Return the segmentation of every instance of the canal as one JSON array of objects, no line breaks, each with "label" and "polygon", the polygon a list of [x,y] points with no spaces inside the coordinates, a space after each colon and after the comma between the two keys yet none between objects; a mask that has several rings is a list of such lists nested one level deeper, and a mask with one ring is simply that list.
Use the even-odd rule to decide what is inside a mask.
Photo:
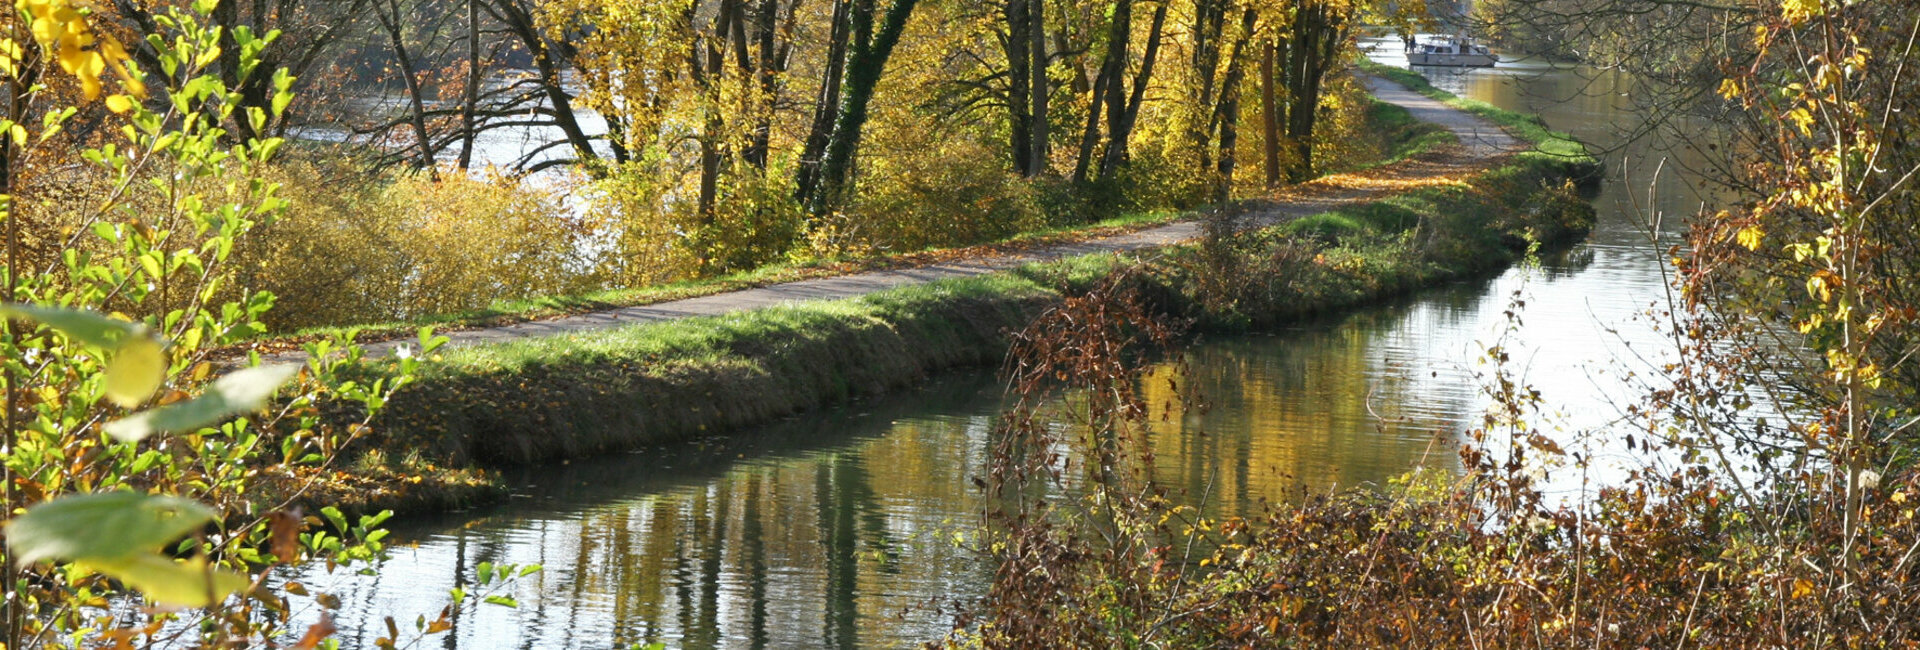
[{"label": "canal", "polygon": [[[746,433],[519,473],[515,497],[503,506],[412,522],[376,576],[308,570],[299,580],[342,598],[342,645],[367,649],[387,630],[382,618],[434,617],[454,587],[467,587],[477,563],[538,563],[545,568],[516,587],[517,608],[486,606],[459,614],[449,635],[427,641],[445,648],[605,648],[660,641],[670,647],[900,647],[936,638],[950,627],[952,607],[985,590],[991,571],[967,545],[977,518],[973,478],[982,475],[990,428],[1003,403],[1001,383],[985,372],[942,377],[910,391],[803,416]],[[1680,175],[1653,176],[1648,144],[1611,148],[1634,115],[1625,109],[1625,84],[1604,74],[1520,62],[1482,70],[1423,70],[1442,88],[1511,109],[1541,114],[1551,126],[1608,147],[1609,181],[1595,199],[1601,218],[1589,241],[1496,277],[1464,282],[1341,317],[1255,336],[1206,339],[1187,353],[1186,378],[1208,403],[1203,411],[1154,414],[1155,478],[1216,512],[1247,513],[1302,494],[1384,481],[1419,466],[1457,469],[1462,433],[1482,421],[1486,348],[1501,344],[1512,360],[1505,370],[1543,392],[1551,421],[1572,449],[1602,460],[1595,470],[1548,476],[1553,489],[1569,494],[1605,480],[1609,460],[1631,462],[1629,452],[1578,432],[1618,419],[1666,353],[1667,339],[1651,328],[1667,297],[1663,252],[1700,201]],[[1163,385],[1169,365],[1148,369],[1147,391]],[[1666,225],[1650,238],[1646,216],[1664,210]],[[1390,64],[1398,51],[1396,40],[1377,55]]]}]

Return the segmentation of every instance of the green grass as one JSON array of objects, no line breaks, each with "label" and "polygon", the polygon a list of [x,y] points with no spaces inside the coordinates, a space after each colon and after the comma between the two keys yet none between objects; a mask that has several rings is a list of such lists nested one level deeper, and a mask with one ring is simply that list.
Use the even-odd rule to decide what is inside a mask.
[{"label": "green grass", "polygon": [[1433,86],[1427,78],[1410,70],[1384,65],[1363,58],[1357,66],[1365,72],[1385,78],[1435,100],[1486,119],[1505,128],[1516,137],[1535,145],[1537,153],[1557,157],[1575,159],[1591,159],[1585,146],[1567,134],[1551,130],[1540,117],[1500,108],[1482,101],[1463,98]]},{"label": "green grass", "polygon": [[994,363],[1005,353],[1005,332],[1021,327],[1059,294],[1019,274],[1006,273],[888,290],[855,299],[801,304],[448,351],[414,384],[397,396],[378,428],[391,436],[378,447],[415,450],[446,465],[538,463],[674,439],[704,431],[728,430],[859,395],[886,391],[946,368]]},{"label": "green grass", "polygon": [[1433,150],[1441,146],[1457,142],[1457,136],[1447,129],[1439,125],[1418,120],[1405,108],[1369,97],[1366,121],[1371,129],[1381,134],[1389,148],[1387,154],[1381,159],[1364,164],[1347,171],[1360,171],[1398,163]]},{"label": "green grass", "polygon": [[827,326],[859,321],[896,322],[919,316],[926,304],[957,300],[984,299],[1020,299],[1047,293],[1033,282],[1016,275],[994,274],[972,278],[953,279],[887,290],[851,299],[790,304],[708,317],[682,319],[566,335],[536,338],[492,345],[457,348],[447,353],[428,375],[455,375],[476,372],[515,372],[531,365],[597,363],[609,360],[654,359],[670,358],[684,362],[709,361],[775,341],[794,343],[813,337]]}]

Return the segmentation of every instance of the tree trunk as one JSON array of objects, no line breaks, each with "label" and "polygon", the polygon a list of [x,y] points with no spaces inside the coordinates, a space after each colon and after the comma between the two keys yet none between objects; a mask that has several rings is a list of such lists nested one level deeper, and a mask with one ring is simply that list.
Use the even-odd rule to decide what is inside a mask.
[{"label": "tree trunk", "polygon": [[[1131,93],[1117,122],[1110,129],[1108,148],[1103,159],[1102,176],[1112,175],[1127,160],[1130,137],[1145,99],[1145,95],[1155,69],[1166,21],[1171,4],[1170,0],[1162,0],[1153,17],[1140,70],[1136,72]],[[1127,54],[1123,50],[1121,67],[1115,79],[1124,77],[1124,59]],[[1120,93],[1117,88],[1110,86],[1109,97],[1117,97]]]},{"label": "tree trunk", "polygon": [[1210,122],[1217,112],[1217,100],[1215,94],[1221,54],[1220,42],[1223,37],[1226,19],[1225,0],[1196,0],[1191,63],[1196,81],[1194,104],[1197,110],[1207,112],[1208,121],[1195,120],[1188,130],[1189,137],[1199,155],[1198,166],[1202,171],[1214,167],[1211,156],[1213,128]]},{"label": "tree trunk", "polygon": [[1276,83],[1276,61],[1278,54],[1278,44],[1271,39],[1264,43],[1261,66],[1262,119],[1262,143],[1265,167],[1265,185],[1270,188],[1278,185],[1281,179],[1280,156],[1280,119]]},{"label": "tree trunk", "polygon": [[[9,76],[5,87],[6,113],[0,116],[16,122],[26,122],[29,96],[39,77],[41,52],[36,42],[20,26],[9,26],[4,33],[22,48],[22,55],[18,59],[19,76]],[[20,647],[25,600],[16,590],[17,564],[9,557],[0,567],[0,632],[0,640],[9,648]],[[22,235],[18,210],[10,203],[5,214],[5,302],[22,300],[18,287],[19,270],[22,265],[20,246]],[[21,385],[20,378],[12,374],[11,365],[0,388],[0,422],[5,428],[3,444],[8,451],[18,448],[16,437],[21,426],[15,388]],[[15,163],[19,154],[12,137],[0,137],[0,196],[14,195]],[[11,513],[18,505],[14,490],[15,476],[9,464],[0,462],[0,503]],[[16,336],[13,320],[0,319],[0,335],[11,339]]]},{"label": "tree trunk", "polygon": [[[1009,147],[1017,173],[1024,177],[1034,176],[1031,92],[1033,88],[1030,78],[1033,69],[1030,52],[1032,43],[1028,33],[1031,14],[1028,0],[1006,0],[1004,7],[1006,30],[1002,40],[1007,60],[1009,127]],[[1036,3],[1044,0],[1031,0]]]},{"label": "tree trunk", "polygon": [[1103,63],[1102,75],[1109,79],[1104,99],[1107,116],[1108,143],[1102,159],[1101,172],[1102,177],[1110,175],[1118,160],[1124,158],[1126,145],[1123,135],[1127,95],[1124,80],[1127,61],[1130,56],[1130,39],[1132,27],[1132,12],[1133,0],[1115,0],[1109,32],[1108,50]]},{"label": "tree trunk", "polygon": [[417,142],[418,156],[415,164],[416,168],[425,169],[437,180],[432,142],[424,116],[425,110],[423,92],[415,71],[412,60],[405,46],[401,23],[401,10],[396,0],[386,0],[383,6],[376,8],[377,19],[387,34],[408,93],[412,112],[411,121]]},{"label": "tree trunk", "polygon": [[918,0],[894,0],[887,10],[877,33],[872,32],[872,0],[855,0],[865,9],[854,14],[854,44],[847,68],[843,100],[821,167],[820,180],[809,203],[811,214],[818,216],[839,205],[850,188],[850,175],[860,139],[869,114],[870,103],[890,55],[898,43]]},{"label": "tree trunk", "polygon": [[1028,31],[1030,39],[1029,54],[1032,65],[1030,75],[1032,109],[1029,116],[1031,122],[1032,158],[1031,177],[1037,177],[1048,171],[1051,156],[1049,110],[1051,88],[1048,76],[1049,64],[1046,41],[1045,0],[1030,0],[1031,17],[1028,23]]},{"label": "tree trunk", "polygon": [[1246,45],[1250,42],[1255,21],[1257,17],[1254,9],[1250,7],[1244,11],[1239,39],[1235,42],[1229,55],[1227,72],[1220,89],[1221,96],[1220,107],[1216,112],[1219,135],[1219,152],[1214,203],[1223,203],[1231,198],[1234,178],[1237,165],[1237,148],[1241,101],[1240,85],[1244,78]]},{"label": "tree trunk", "polygon": [[1316,172],[1313,160],[1313,135],[1317,122],[1322,83],[1345,36],[1345,15],[1335,13],[1325,0],[1309,0],[1298,10],[1288,45],[1289,62],[1287,71],[1288,103],[1287,136],[1294,155],[1289,162],[1286,175],[1288,182],[1298,183],[1312,179]]},{"label": "tree trunk", "polygon": [[831,138],[845,73],[853,0],[837,0],[833,14],[825,69],[820,93],[817,98],[811,127],[799,162],[796,180],[795,198],[803,204],[809,202],[817,186],[821,163]]},{"label": "tree trunk", "polygon": [[1098,145],[1101,133],[1100,128],[1100,102],[1110,82],[1110,76],[1104,65],[1093,83],[1091,89],[1091,100],[1079,147],[1076,165],[1072,180],[1075,186],[1083,185],[1088,181],[1095,149]]},{"label": "tree trunk", "polygon": [[[585,134],[572,107],[571,98],[562,85],[562,73],[567,63],[558,59],[543,34],[543,28],[537,24],[531,14],[514,0],[493,0],[494,14],[523,45],[536,66],[540,89],[553,115],[553,119],[574,151],[577,163],[588,164],[599,161],[600,157],[593,148],[591,138]],[[614,149],[616,162],[626,162],[625,148],[616,140]]]},{"label": "tree trunk", "polygon": [[[217,57],[221,79],[229,91],[240,96],[244,106],[261,106],[254,99],[253,83],[239,77],[240,48],[231,39],[236,27],[242,26],[239,17],[238,2],[223,2],[216,5],[209,18],[218,28],[221,42]],[[233,138],[241,142],[257,139],[260,135],[254,128],[247,116],[247,110],[235,110],[229,124]],[[384,8],[376,7],[376,12],[384,23],[386,19]]]},{"label": "tree trunk", "polygon": [[468,0],[467,37],[468,70],[462,101],[462,145],[458,160],[459,167],[464,170],[470,169],[475,145],[476,114],[482,74],[480,28],[478,0]]},{"label": "tree trunk", "polygon": [[748,145],[742,155],[744,161],[757,170],[764,172],[768,162],[774,105],[779,88],[778,75],[785,71],[785,57],[781,54],[778,36],[778,0],[762,0],[755,25],[758,56],[756,71],[761,95],[755,107],[757,112],[750,132]]},{"label": "tree trunk", "polygon": [[[703,231],[714,224],[719,178],[724,160],[726,123],[720,106],[722,78],[725,74],[727,50],[732,44],[739,0],[723,0],[715,14],[711,26],[705,35],[694,35],[695,41],[689,62],[689,72],[704,100],[703,105],[704,119],[698,139],[700,164],[699,187],[696,206],[697,221]],[[707,247],[702,243],[699,248],[702,267],[708,264]],[[698,0],[691,0],[686,19],[691,20],[698,5]]]}]

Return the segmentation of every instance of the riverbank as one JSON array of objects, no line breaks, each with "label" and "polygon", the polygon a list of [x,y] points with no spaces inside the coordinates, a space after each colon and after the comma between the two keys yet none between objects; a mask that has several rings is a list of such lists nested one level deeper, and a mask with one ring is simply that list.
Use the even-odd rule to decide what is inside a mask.
[{"label": "riverbank", "polygon": [[1536,244],[1569,241],[1590,225],[1591,208],[1577,196],[1570,181],[1595,175],[1598,166],[1589,158],[1559,154],[1568,142],[1541,129],[1518,130],[1533,150],[1478,156],[1479,172],[1460,174],[1464,145],[1427,152],[1402,163],[1414,168],[1454,172],[1383,175],[1385,199],[1339,203],[1326,210],[1289,212],[1267,200],[1248,201],[1216,213],[1216,220],[1263,225],[1235,235],[1227,226],[1202,243],[1149,248],[1151,255],[1098,253],[878,292],[847,300],[806,303],[608,330],[587,331],[451,350],[396,399],[353,474],[417,479],[395,488],[330,494],[362,508],[430,509],[481,501],[500,492],[478,467],[552,462],[742,427],[856,396],[881,393],[949,368],[997,363],[1005,353],[1008,337],[1050,304],[1128,265],[1143,265],[1133,276],[1158,309],[1193,318],[1205,329],[1244,329],[1333,312],[1506,266]]}]

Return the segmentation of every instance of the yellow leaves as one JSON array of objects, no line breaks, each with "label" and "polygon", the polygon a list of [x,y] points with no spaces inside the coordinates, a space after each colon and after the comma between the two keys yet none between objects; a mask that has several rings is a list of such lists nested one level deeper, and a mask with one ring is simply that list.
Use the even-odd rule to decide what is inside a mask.
[{"label": "yellow leaves", "polygon": [[1757,250],[1764,239],[1765,232],[1759,225],[1750,225],[1740,230],[1736,235],[1736,239],[1740,245],[1751,251]]},{"label": "yellow leaves", "polygon": [[1805,108],[1795,108],[1790,111],[1784,116],[1786,120],[1794,124],[1803,136],[1811,136],[1811,127],[1814,122],[1812,114]]},{"label": "yellow leaves", "polygon": [[143,402],[162,385],[169,362],[164,347],[160,341],[148,336],[135,336],[120,345],[105,372],[105,388],[108,399],[121,406],[131,408]]},{"label": "yellow leaves", "polygon": [[1796,599],[1804,598],[1812,594],[1814,589],[1813,583],[1805,578],[1796,578],[1791,589],[1791,598]]},{"label": "yellow leaves", "polygon": [[1884,376],[1880,368],[1877,364],[1868,364],[1861,367],[1858,371],[1861,383],[1871,389],[1880,389],[1884,381]]},{"label": "yellow leaves", "polygon": [[1831,302],[1833,290],[1837,288],[1842,284],[1842,279],[1830,271],[1823,269],[1816,272],[1807,279],[1806,288],[1809,296],[1822,302]]},{"label": "yellow leaves", "polygon": [[1799,322],[1796,327],[1797,331],[1802,334],[1808,334],[1821,327],[1825,324],[1825,318],[1820,314],[1816,313]]},{"label": "yellow leaves", "polygon": [[1725,99],[1732,100],[1741,96],[1743,91],[1739,83],[1734,78],[1727,78],[1722,80],[1718,90],[1718,94]]},{"label": "yellow leaves", "polygon": [[0,38],[0,74],[13,78],[19,78],[19,65],[24,56],[24,51],[20,44],[11,38]]},{"label": "yellow leaves", "polygon": [[84,96],[90,100],[101,96],[101,75],[109,71],[120,79],[121,85],[128,95],[143,97],[147,94],[144,84],[137,79],[128,65],[129,56],[119,42],[110,36],[96,34],[87,21],[84,13],[72,5],[71,0],[21,0],[18,6],[32,19],[31,30],[36,41],[53,53],[54,59],[62,69],[79,80]]},{"label": "yellow leaves", "polygon": [[1781,4],[1782,15],[1790,23],[1796,25],[1803,23],[1807,20],[1825,14],[1825,8],[1821,0],[1783,0]]}]

